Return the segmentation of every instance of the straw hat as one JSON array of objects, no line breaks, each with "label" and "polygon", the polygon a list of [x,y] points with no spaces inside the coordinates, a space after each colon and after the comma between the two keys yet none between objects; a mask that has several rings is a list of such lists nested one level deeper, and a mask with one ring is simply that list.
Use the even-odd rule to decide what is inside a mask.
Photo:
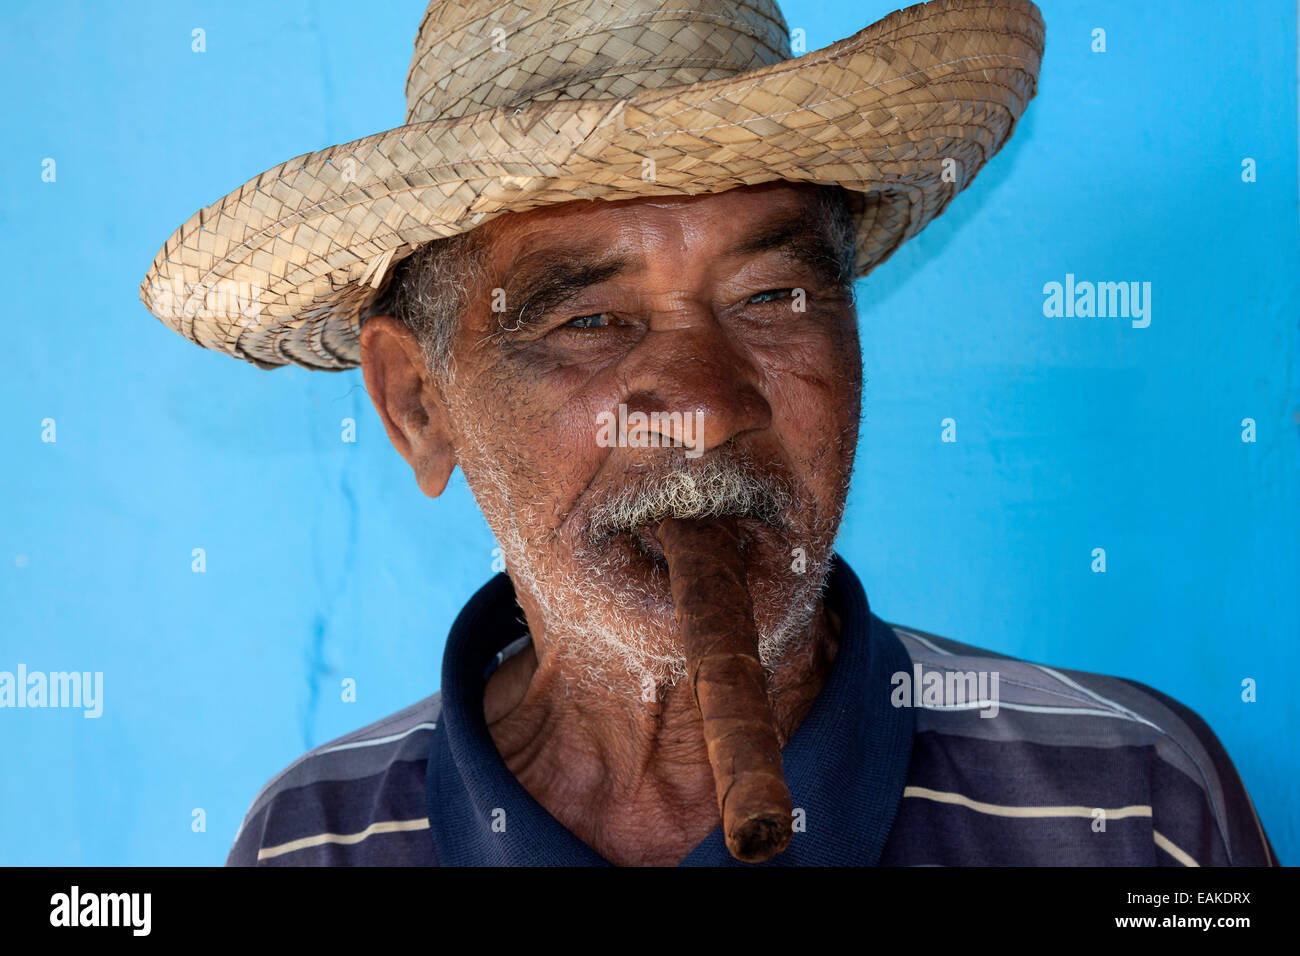
[{"label": "straw hat", "polygon": [[407,125],[293,159],[265,172],[192,216],[164,243],[141,285],[141,299],[154,315],[197,344],[269,368],[292,363],[312,369],[340,370],[360,365],[359,329],[395,264],[425,242],[471,229],[503,213],[574,200],[710,193],[776,179],[834,184],[865,194],[859,219],[857,277],[866,274],[938,215],[1008,138],[1035,90],[1044,39],[1043,18],[1030,0],[940,0],[903,9],[830,46],[792,58],[788,26],[772,0],[434,0],[420,25],[406,85]]}]

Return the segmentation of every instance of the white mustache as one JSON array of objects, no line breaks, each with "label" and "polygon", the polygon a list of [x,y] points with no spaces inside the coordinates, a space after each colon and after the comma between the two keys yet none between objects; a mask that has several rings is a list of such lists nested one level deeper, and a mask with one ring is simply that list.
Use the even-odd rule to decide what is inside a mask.
[{"label": "white mustache", "polygon": [[750,461],[729,456],[702,458],[699,465],[641,477],[633,484],[621,489],[592,508],[586,523],[585,539],[593,545],[621,532],[630,532],[646,524],[653,526],[668,518],[690,519],[729,516],[750,517],[788,530],[790,523],[786,518],[796,499],[787,481],[774,473],[758,470]]}]

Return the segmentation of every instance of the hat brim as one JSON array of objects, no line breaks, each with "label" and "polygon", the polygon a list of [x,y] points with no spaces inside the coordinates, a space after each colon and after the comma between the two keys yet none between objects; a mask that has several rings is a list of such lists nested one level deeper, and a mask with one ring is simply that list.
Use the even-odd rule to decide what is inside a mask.
[{"label": "hat brim", "polygon": [[1036,88],[1045,30],[1038,9],[1026,0],[938,0],[899,11],[828,47],[732,77],[644,92],[630,99],[552,100],[397,128],[295,158],[256,177],[190,218],[165,242],[140,286],[141,299],[154,315],[195,343],[270,369],[292,363],[315,370],[342,370],[360,365],[359,331],[368,307],[382,292],[392,265],[427,241],[466,231],[502,213],[580,199],[620,200],[651,195],[694,195],[776,180],[837,184],[868,196],[858,222],[856,275],[864,276],[935,218],[1009,138]]}]

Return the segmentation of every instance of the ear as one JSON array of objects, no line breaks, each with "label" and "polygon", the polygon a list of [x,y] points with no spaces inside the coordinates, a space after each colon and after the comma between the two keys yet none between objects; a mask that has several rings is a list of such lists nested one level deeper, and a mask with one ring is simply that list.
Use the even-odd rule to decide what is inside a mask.
[{"label": "ear", "polygon": [[413,469],[419,487],[428,496],[437,497],[444,491],[456,462],[445,402],[425,364],[419,342],[408,326],[391,315],[381,314],[365,319],[360,334],[361,358],[366,388],[393,445]]}]

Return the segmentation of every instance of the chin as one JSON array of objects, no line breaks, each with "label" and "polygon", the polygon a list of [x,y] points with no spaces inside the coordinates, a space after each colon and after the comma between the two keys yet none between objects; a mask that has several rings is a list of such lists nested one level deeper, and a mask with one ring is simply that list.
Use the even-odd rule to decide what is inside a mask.
[{"label": "chin", "polygon": [[[676,621],[666,562],[652,535],[625,532],[606,539],[597,551],[575,561],[576,569],[554,585],[548,600],[548,631],[562,637],[564,655],[582,659],[582,671],[607,673],[602,687],[615,680],[630,680],[633,686],[673,684],[685,676],[686,662],[676,634]],[[803,574],[792,570],[791,545],[783,532],[755,522],[746,535],[746,573],[754,606],[755,623],[760,636],[760,658],[769,671],[803,641],[821,586],[826,561],[810,556]],[[587,582],[576,588],[573,581]]]}]

